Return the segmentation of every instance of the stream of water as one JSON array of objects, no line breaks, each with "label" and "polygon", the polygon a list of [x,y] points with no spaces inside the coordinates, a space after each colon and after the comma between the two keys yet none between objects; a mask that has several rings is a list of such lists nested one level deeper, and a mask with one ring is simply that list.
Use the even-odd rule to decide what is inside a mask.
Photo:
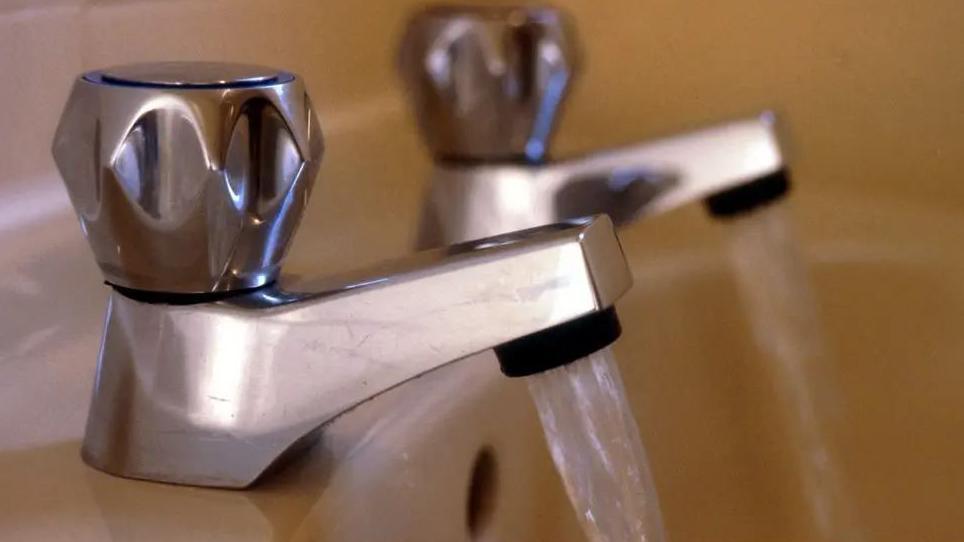
[{"label": "stream of water", "polygon": [[609,347],[573,363],[527,377],[528,386],[540,416],[551,454],[584,530],[591,542],[663,542],[665,538],[656,492],[639,432],[627,401],[619,370]]},{"label": "stream of water", "polygon": [[775,204],[732,220],[728,225],[728,248],[741,298],[744,302],[757,345],[766,357],[771,381],[783,402],[781,410],[786,413],[785,429],[795,451],[805,499],[819,542],[862,542],[865,537],[853,509],[829,435],[826,424],[842,415],[843,406],[835,381],[832,360],[827,351],[815,301],[805,266],[783,204]]}]

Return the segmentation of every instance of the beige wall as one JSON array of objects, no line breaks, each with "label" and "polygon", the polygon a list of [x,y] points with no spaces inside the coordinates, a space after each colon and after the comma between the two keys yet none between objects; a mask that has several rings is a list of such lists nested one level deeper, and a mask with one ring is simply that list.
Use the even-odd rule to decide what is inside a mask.
[{"label": "beige wall", "polygon": [[[957,337],[964,315],[959,239],[964,238],[964,185],[959,177],[964,169],[964,3],[957,1],[704,1],[596,2],[560,1],[576,18],[587,58],[559,130],[556,154],[588,150],[771,108],[783,119],[797,181],[796,218],[814,268],[845,390],[856,411],[854,425],[842,431],[846,464],[853,472],[860,510],[879,540],[964,540],[958,508],[964,497],[962,426],[964,346]],[[403,16],[415,2],[203,1],[19,1],[0,5],[0,193],[5,213],[62,213],[66,205],[47,150],[71,80],[81,70],[130,61],[162,59],[225,59],[283,66],[305,75],[328,137],[322,177],[292,254],[292,269],[344,268],[408,251],[428,163],[417,141],[391,61]],[[627,373],[643,432],[647,434],[673,540],[790,540],[806,531],[781,454],[780,431],[767,412],[767,387],[753,368],[753,350],[725,272],[678,276],[678,260],[713,251],[722,234],[692,209],[625,232],[624,240],[639,283],[625,318],[639,327],[620,345]],[[88,259],[84,273],[97,275]]]}]

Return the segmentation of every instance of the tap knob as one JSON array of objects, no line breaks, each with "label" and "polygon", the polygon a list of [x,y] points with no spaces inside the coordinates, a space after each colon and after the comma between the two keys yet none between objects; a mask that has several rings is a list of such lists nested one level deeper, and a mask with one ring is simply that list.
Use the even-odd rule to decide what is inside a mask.
[{"label": "tap knob", "polygon": [[401,44],[399,66],[411,96],[421,132],[435,159],[455,161],[510,161],[539,162],[544,159],[557,112],[578,63],[578,49],[573,31],[564,14],[557,10],[545,7],[471,7],[439,6],[423,10],[412,16]]},{"label": "tap knob", "polygon": [[107,282],[122,289],[170,294],[203,294],[255,288],[273,281],[306,204],[323,152],[322,134],[300,76],[266,67],[222,63],[168,62],[115,67],[83,74],[75,81],[51,148],[84,232]]}]

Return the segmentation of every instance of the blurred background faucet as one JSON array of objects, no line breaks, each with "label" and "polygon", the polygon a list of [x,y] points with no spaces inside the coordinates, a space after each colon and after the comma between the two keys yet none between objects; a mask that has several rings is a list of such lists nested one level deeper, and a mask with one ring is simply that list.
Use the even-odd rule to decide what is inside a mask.
[{"label": "blurred background faucet", "polygon": [[789,190],[785,164],[775,132],[773,115],[768,112],[688,133],[562,160],[549,158],[549,140],[570,84],[580,68],[580,51],[573,29],[563,12],[547,7],[483,7],[439,6],[424,9],[411,17],[400,47],[399,64],[424,141],[436,162],[421,228],[421,245],[431,246],[474,238],[596,213],[608,213],[618,225],[703,199],[714,216],[732,216],[779,199]]},{"label": "blurred background faucet", "polygon": [[[591,352],[606,345],[582,341],[571,333],[573,323],[607,329],[610,343],[619,332],[612,306],[632,282],[609,218],[586,219],[426,252],[351,275],[318,280],[279,280],[281,262],[303,211],[322,156],[322,133],[301,79],[292,73],[257,66],[203,63],[156,63],[124,66],[86,73],[76,80],[55,137],[52,150],[84,232],[111,291],[83,450],[87,463],[120,476],[196,485],[244,488],[281,457],[299,448],[323,423],[380,392],[454,360],[495,347],[505,374],[540,372],[510,353],[552,334],[561,334]],[[573,360],[589,353],[573,348]]]}]

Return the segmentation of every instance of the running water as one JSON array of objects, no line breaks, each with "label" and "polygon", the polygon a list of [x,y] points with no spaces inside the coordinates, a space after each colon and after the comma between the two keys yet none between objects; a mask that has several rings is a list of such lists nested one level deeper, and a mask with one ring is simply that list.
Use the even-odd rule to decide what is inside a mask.
[{"label": "running water", "polygon": [[628,404],[618,368],[608,347],[573,363],[527,377],[529,389],[539,413],[551,454],[584,530],[591,542],[663,542],[665,537],[655,489],[637,427]]},{"label": "running water", "polygon": [[736,271],[736,280],[747,311],[757,345],[767,357],[773,383],[784,403],[782,407],[788,416],[787,429],[797,456],[805,500],[820,542],[860,542],[865,538],[852,509],[852,502],[844,488],[844,482],[823,424],[840,414],[841,407],[812,292],[805,268],[782,204],[774,204],[729,222],[729,253]]}]

